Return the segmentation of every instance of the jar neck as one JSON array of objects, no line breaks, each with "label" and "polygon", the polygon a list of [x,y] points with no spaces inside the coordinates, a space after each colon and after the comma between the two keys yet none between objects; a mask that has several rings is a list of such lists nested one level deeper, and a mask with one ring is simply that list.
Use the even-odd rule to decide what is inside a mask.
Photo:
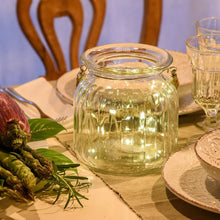
[{"label": "jar neck", "polygon": [[143,44],[110,44],[89,49],[82,54],[81,59],[82,65],[85,65],[91,74],[101,77],[115,79],[125,79],[144,78],[153,75],[157,75],[162,73],[172,62],[172,56],[168,52],[157,47],[152,46]]},{"label": "jar neck", "polygon": [[119,79],[117,80],[124,79],[130,80],[128,79],[137,79],[146,78],[159,75],[158,76],[162,74],[162,71],[157,71],[146,69],[129,69],[111,68],[102,68],[100,71],[100,68],[97,72],[97,69],[88,69],[88,72],[92,75],[98,77],[110,79]]}]

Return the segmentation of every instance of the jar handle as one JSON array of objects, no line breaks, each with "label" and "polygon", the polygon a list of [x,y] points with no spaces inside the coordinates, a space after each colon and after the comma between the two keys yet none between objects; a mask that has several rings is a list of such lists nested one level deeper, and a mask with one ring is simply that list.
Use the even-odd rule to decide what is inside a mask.
[{"label": "jar handle", "polygon": [[170,82],[174,85],[177,90],[179,86],[179,82],[178,77],[176,71],[177,73],[177,68],[174,66],[172,66],[168,68],[167,71],[167,72],[171,74],[171,77]]},{"label": "jar handle", "polygon": [[81,67],[80,65],[80,70],[77,75],[76,82],[76,87],[77,87],[83,77],[84,76],[87,69],[85,66],[86,65],[82,65]]}]

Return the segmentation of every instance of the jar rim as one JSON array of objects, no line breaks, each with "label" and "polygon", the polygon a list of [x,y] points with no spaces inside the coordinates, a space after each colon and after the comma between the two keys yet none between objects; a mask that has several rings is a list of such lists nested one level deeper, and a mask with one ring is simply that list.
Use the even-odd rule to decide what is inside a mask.
[{"label": "jar rim", "polygon": [[[145,44],[137,43],[117,43],[113,44],[107,44],[95,47],[88,49],[82,54],[80,58],[82,65],[85,65],[88,70],[94,74],[99,76],[113,78],[123,78],[145,77],[151,74],[160,73],[170,66],[173,61],[173,59],[169,52],[165,50],[155,46]],[[135,67],[130,67],[126,68],[112,65],[112,63],[116,62],[120,62],[118,57],[120,56],[124,59],[137,59],[145,61],[139,63],[144,65]],[[136,74],[135,75],[129,73],[128,69],[133,71],[131,72]],[[110,67],[106,65],[111,64]]]}]

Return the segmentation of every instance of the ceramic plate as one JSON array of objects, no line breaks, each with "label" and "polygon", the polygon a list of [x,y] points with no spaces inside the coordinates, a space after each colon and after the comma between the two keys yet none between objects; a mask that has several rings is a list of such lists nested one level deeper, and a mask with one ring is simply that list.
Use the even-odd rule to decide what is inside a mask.
[{"label": "ceramic plate", "polygon": [[[173,65],[177,67],[177,74],[179,79],[180,85],[178,89],[179,97],[179,114],[182,115],[188,114],[197,111],[201,109],[194,101],[192,97],[191,90],[191,83],[192,81],[191,70],[189,67],[187,55],[184,53],[173,51],[169,51],[170,53],[173,57]],[[76,86],[76,78],[78,71],[79,73],[79,68],[76,68],[69,72],[68,72],[60,77],[57,81],[57,83],[56,88],[59,95],[66,101],[71,104],[73,103],[73,97]]]},{"label": "ceramic plate", "polygon": [[189,64],[188,57],[186,53],[176,52],[178,51],[172,51],[168,50],[168,52],[172,55],[173,59],[173,61],[172,66],[176,66],[177,68],[177,74],[179,81],[179,86],[178,90],[179,98],[179,115],[183,115],[195,112],[202,109],[201,108],[201,107],[194,102],[191,91],[192,83],[192,75],[191,68]]},{"label": "ceramic plate", "polygon": [[76,86],[76,77],[80,69],[81,68],[76,68],[71,71],[64,74],[58,79],[56,85],[56,89],[58,93],[61,97],[62,98],[67,102],[71,104],[73,103],[73,99],[74,93]]},{"label": "ceramic plate", "polygon": [[184,115],[188,114],[201,110],[201,107],[195,103],[195,102],[192,96],[191,92],[185,95],[186,96],[179,97],[179,115]]},{"label": "ceramic plate", "polygon": [[193,145],[189,145],[191,146],[185,148],[180,151],[175,153],[168,159],[163,168],[162,175],[166,185],[168,189],[181,199],[193,205],[201,208],[207,210],[218,213],[220,213],[220,184],[215,180],[207,175],[206,171],[202,167],[199,161],[196,156]]}]

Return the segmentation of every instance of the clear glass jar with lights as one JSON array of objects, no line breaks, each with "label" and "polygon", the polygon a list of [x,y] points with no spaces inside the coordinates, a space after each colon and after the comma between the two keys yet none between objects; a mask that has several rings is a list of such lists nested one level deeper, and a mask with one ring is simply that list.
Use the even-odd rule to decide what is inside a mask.
[{"label": "clear glass jar with lights", "polygon": [[171,153],[177,143],[178,121],[178,98],[177,91],[172,82],[176,81],[164,75],[163,72],[168,70],[172,62],[172,56],[166,51],[157,47],[143,44],[112,44],[95,47],[84,52],[81,57],[81,71],[78,75],[78,84],[75,92],[73,105],[74,107],[74,145],[73,150],[79,160],[95,171],[112,174],[135,175],[140,175],[156,169],[160,168]]}]

